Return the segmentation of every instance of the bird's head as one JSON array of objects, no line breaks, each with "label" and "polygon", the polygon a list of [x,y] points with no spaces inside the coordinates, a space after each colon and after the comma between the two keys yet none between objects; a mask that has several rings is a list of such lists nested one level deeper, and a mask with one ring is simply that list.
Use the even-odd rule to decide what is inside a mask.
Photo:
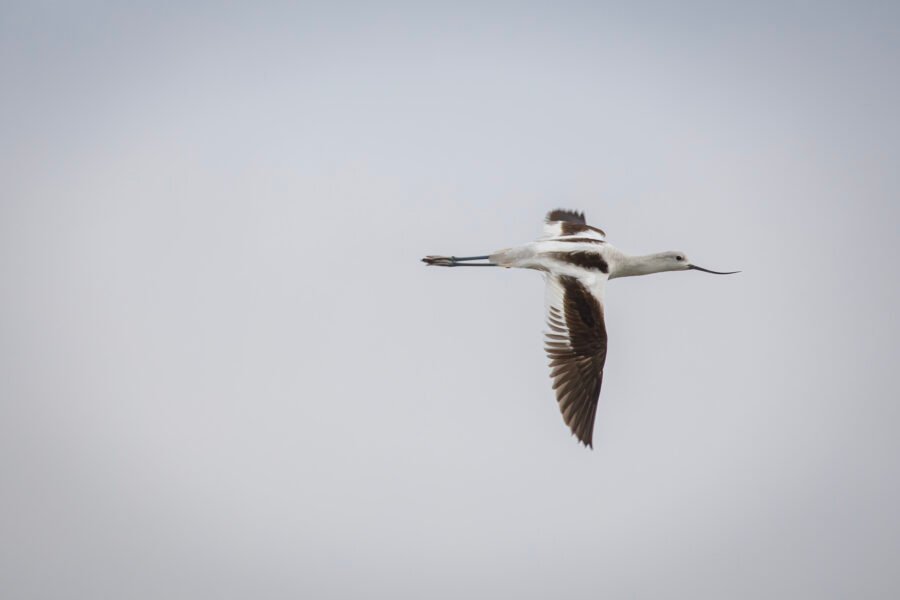
[{"label": "bird's head", "polygon": [[660,271],[674,271],[697,270],[708,273],[723,275],[739,273],[741,271],[727,272],[719,272],[706,269],[692,264],[685,253],[680,251],[669,251],[656,255],[657,267]]}]

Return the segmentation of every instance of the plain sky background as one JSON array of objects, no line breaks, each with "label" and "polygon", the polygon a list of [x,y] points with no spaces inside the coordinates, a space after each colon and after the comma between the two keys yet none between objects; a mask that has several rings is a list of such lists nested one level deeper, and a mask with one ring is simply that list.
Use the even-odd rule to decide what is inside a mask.
[{"label": "plain sky background", "polygon": [[[274,3],[199,2],[139,3],[3,2],[0,20],[0,593],[8,599],[79,598],[884,598],[900,596],[900,360],[900,223],[900,12],[897,3],[820,2]],[[535,238],[546,210],[578,208],[621,249],[638,254],[679,248],[704,267],[744,272],[728,278],[685,272],[614,281],[606,288],[609,355],[592,452],[576,444],[557,413],[542,349],[543,283],[536,272],[426,269],[418,260],[428,253],[480,254]]]}]

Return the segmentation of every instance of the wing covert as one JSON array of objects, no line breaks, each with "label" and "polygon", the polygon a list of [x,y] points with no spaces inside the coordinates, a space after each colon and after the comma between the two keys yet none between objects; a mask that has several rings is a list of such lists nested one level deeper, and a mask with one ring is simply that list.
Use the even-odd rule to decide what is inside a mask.
[{"label": "wing covert", "polygon": [[558,209],[549,212],[546,216],[543,232],[543,239],[566,237],[580,237],[604,242],[606,236],[603,230],[586,224],[584,213],[562,209]]}]

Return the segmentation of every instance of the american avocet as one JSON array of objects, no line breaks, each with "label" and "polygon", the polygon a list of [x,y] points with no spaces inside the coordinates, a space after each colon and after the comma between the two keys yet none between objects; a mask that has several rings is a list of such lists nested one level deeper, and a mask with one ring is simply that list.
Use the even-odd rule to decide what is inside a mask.
[{"label": "american avocet", "polygon": [[583,213],[565,210],[553,210],[547,216],[543,234],[537,241],[501,250],[489,255],[464,257],[444,256],[428,256],[421,260],[432,266],[457,267],[465,266],[523,268],[542,271],[546,278],[547,330],[545,345],[557,400],[564,420],[578,440],[588,447],[592,447],[593,428],[607,351],[607,336],[604,319],[603,292],[607,279],[672,271],[696,270],[721,275],[736,273],[712,271],[692,264],[683,252],[673,251],[641,256],[627,255],[606,242],[606,235],[602,230],[586,224]]}]

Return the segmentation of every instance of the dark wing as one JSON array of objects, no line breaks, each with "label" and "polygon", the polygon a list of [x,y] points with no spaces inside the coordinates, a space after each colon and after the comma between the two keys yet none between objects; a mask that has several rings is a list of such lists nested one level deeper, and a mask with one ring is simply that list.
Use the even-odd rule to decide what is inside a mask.
[{"label": "dark wing", "polygon": [[554,389],[563,419],[575,436],[588,447],[592,447],[593,428],[602,381],[607,349],[607,336],[601,299],[602,283],[589,287],[577,277],[549,275],[548,280],[548,328],[545,349],[549,358]]},{"label": "dark wing", "polygon": [[546,215],[542,239],[581,237],[601,242],[605,241],[605,232],[598,228],[587,225],[583,213],[562,209],[558,209],[550,212]]},{"label": "dark wing", "polygon": [[578,212],[562,209],[558,209],[551,211],[547,214],[545,219],[547,223],[561,221],[576,223],[586,225],[585,217],[583,212]]}]

